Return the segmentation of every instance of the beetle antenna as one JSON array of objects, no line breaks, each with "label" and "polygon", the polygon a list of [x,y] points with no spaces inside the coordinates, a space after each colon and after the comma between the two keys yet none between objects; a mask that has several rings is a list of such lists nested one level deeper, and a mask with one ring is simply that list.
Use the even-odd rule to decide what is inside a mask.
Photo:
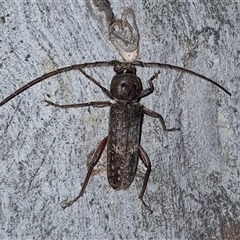
[{"label": "beetle antenna", "polygon": [[111,66],[115,64],[115,62],[113,61],[99,61],[97,62],[92,62],[81,64],[77,64],[61,68],[55,70],[48,73],[46,73],[39,77],[33,80],[21,87],[13,93],[6,98],[1,102],[0,101],[0,106],[4,105],[6,103],[15,97],[29,88],[42,81],[48,78],[61,73],[73,70],[79,70],[86,67],[108,66]]},{"label": "beetle antenna", "polygon": [[147,67],[155,67],[168,68],[182,71],[187,72],[190,74],[194,75],[207,81],[210,82],[222,90],[226,93],[231,96],[231,93],[229,91],[219,84],[211,79],[205,76],[188,69],[181,67],[165,63],[151,62],[145,63],[140,61],[136,61],[132,63],[134,66]]},{"label": "beetle antenna", "polygon": [[[0,106],[4,105],[6,103],[15,97],[29,88],[42,81],[48,78],[61,73],[73,70],[79,70],[83,73],[81,69],[88,67],[109,66],[114,66],[120,62],[116,60],[112,60],[114,61],[104,61],[92,62],[81,64],[77,64],[57,69],[48,73],[46,73],[39,77],[33,80],[21,87],[13,93],[7,97],[1,102],[0,101]],[[140,61],[136,61],[132,63],[129,63],[133,65],[133,66],[146,67],[155,67],[168,68],[182,71],[187,72],[198,77],[210,82],[218,87],[226,93],[231,96],[231,93],[222,86],[216,82],[209,78],[205,76],[188,69],[181,67],[169,64],[164,63],[152,62],[145,63]],[[86,77],[97,85],[100,86],[100,84],[95,80],[93,81],[90,77]]]}]

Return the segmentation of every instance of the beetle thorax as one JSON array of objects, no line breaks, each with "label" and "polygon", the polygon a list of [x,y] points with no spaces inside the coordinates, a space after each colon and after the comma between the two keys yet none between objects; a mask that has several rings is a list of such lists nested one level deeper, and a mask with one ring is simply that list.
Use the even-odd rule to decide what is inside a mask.
[{"label": "beetle thorax", "polygon": [[141,81],[140,80],[135,74],[131,73],[120,73],[122,74],[117,74],[113,77],[110,88],[110,91],[115,100],[122,101],[130,102],[134,102],[139,100],[142,89]]}]

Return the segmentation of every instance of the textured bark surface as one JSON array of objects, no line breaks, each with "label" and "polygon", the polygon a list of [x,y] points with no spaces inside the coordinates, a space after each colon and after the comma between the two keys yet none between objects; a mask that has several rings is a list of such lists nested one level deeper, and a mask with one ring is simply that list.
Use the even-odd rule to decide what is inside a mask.
[{"label": "textured bark surface", "polygon": [[[231,98],[214,86],[200,79],[181,72],[161,69],[161,74],[155,82],[155,92],[141,101],[144,106],[162,114],[168,127],[181,127],[179,132],[164,133],[158,120],[145,116],[143,125],[141,143],[148,154],[152,164],[152,171],[144,199],[154,212],[150,214],[141,204],[137,196],[142,186],[144,167],[140,164],[137,176],[127,191],[115,191],[109,185],[106,178],[106,152],[90,181],[83,198],[64,211],[61,207],[61,202],[76,195],[87,171],[86,160],[99,141],[107,135],[108,109],[95,109],[91,108],[62,110],[49,106],[42,102],[44,98],[62,104],[103,100],[108,100],[101,91],[78,72],[74,71],[51,78],[33,87],[0,108],[0,239],[240,239],[240,138],[240,69],[240,1],[191,1],[179,3],[178,1],[113,1],[111,5],[115,16],[119,18],[125,6],[131,7],[135,12],[139,33],[139,60],[163,62],[186,67],[209,77],[226,87],[232,94]],[[93,16],[83,1],[22,1],[16,0],[6,1],[0,0],[0,96],[1,100],[24,84],[46,72],[72,64],[103,60],[121,59],[118,53],[109,40],[106,29]],[[87,72],[108,87],[114,73],[112,68],[95,68]],[[139,69],[138,74],[145,86],[147,81],[157,69]]]}]

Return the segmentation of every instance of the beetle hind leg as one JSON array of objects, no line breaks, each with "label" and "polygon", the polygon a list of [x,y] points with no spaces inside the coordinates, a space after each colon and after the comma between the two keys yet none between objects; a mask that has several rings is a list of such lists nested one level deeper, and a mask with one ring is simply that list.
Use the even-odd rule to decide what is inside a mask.
[{"label": "beetle hind leg", "polygon": [[100,143],[94,153],[88,167],[88,171],[82,186],[80,191],[78,195],[76,197],[69,201],[66,200],[62,202],[62,208],[64,209],[70,206],[75,202],[81,197],[83,196],[85,190],[89,180],[92,173],[93,169],[98,162],[106,145],[108,136],[107,138],[107,135]]},{"label": "beetle hind leg", "polygon": [[140,199],[144,207],[152,213],[154,213],[153,212],[149,206],[147,205],[143,199],[144,194],[147,186],[148,181],[151,171],[151,163],[149,158],[147,154],[141,145],[139,145],[138,150],[138,154],[141,160],[147,169],[144,178],[143,185],[141,191],[139,195],[139,199]]}]

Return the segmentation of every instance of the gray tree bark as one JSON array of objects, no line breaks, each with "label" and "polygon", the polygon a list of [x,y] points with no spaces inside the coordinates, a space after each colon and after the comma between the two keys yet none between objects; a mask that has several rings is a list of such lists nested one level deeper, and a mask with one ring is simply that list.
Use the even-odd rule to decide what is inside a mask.
[{"label": "gray tree bark", "polygon": [[[102,92],[77,71],[68,72],[46,80],[21,94],[0,108],[0,239],[240,239],[240,140],[240,101],[240,70],[240,5],[239,1],[189,1],[185,2],[171,1],[129,1],[111,1],[111,6],[116,17],[120,18],[124,7],[131,7],[135,13],[140,39],[138,60],[164,62],[188,68],[213,79],[225,87],[232,93],[231,97],[211,84],[191,75],[173,70],[159,69],[139,69],[137,73],[146,88],[146,82],[156,71],[161,70],[160,76],[154,82],[155,92],[141,101],[144,106],[162,114],[168,127],[180,127],[181,131],[168,133],[163,132],[159,121],[146,116],[143,123],[141,143],[148,154],[152,164],[152,170],[144,198],[153,210],[152,214],[142,206],[138,198],[143,179],[144,167],[140,162],[136,178],[130,188],[125,191],[114,191],[109,185],[106,178],[106,151],[101,160],[88,185],[84,196],[69,208],[62,210],[61,201],[74,197],[79,190],[87,171],[86,162],[92,150],[96,148],[97,143],[107,135],[108,109],[83,108],[62,110],[46,105],[42,100],[47,99],[62,104],[66,104],[102,100],[109,100]],[[97,20],[86,6],[85,1],[6,1],[0,0],[0,101],[29,81],[47,72],[72,64],[103,60],[121,59],[118,52],[109,40],[108,32]],[[113,68],[93,68],[87,72],[108,88],[114,74]]]}]

